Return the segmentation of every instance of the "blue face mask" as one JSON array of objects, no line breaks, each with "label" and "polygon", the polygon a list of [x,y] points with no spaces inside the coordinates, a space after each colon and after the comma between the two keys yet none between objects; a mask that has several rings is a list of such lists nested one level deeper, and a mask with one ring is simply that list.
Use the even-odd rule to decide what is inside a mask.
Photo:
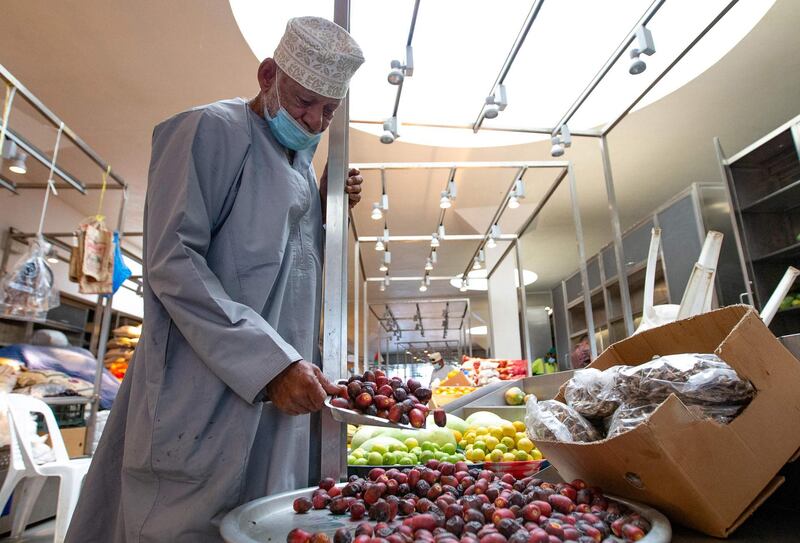
[{"label": "blue face mask", "polygon": [[296,151],[300,151],[317,145],[321,138],[322,133],[314,134],[311,133],[302,126],[289,114],[287,110],[280,105],[280,98],[278,93],[278,110],[274,118],[271,116],[265,102],[263,105],[264,116],[267,121],[272,133],[279,142],[289,149]]}]

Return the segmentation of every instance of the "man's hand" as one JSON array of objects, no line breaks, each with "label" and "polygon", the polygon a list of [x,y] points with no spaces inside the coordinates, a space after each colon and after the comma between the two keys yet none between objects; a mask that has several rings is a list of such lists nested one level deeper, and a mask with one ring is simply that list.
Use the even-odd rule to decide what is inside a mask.
[{"label": "man's hand", "polygon": [[[351,168],[348,173],[348,177],[346,181],[345,190],[349,198],[349,207],[352,208],[361,201],[361,195],[363,179],[359,170],[355,168]],[[328,180],[327,182],[328,170],[327,163],[320,181],[320,185],[319,189],[323,212],[326,208]]]},{"label": "man's hand", "polygon": [[318,411],[323,407],[323,403],[327,395],[337,395],[343,387],[334,384],[329,381],[317,366],[302,360],[290,365],[267,385],[266,390],[269,398],[278,409],[290,415],[299,415]]}]

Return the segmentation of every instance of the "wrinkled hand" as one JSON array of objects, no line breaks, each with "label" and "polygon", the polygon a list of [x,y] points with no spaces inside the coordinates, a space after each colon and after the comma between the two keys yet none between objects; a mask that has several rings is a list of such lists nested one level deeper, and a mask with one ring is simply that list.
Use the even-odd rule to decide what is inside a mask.
[{"label": "wrinkled hand", "polygon": [[317,366],[302,360],[290,365],[267,385],[266,390],[269,398],[278,409],[290,415],[299,415],[318,411],[323,407],[323,403],[327,395],[337,395],[343,387],[334,384],[329,381]]},{"label": "wrinkled hand", "polygon": [[[360,170],[355,168],[351,168],[348,173],[348,177],[346,181],[345,191],[348,195],[349,201],[349,207],[352,208],[360,202],[363,180]],[[327,186],[328,166],[327,164],[320,180],[320,195],[324,210],[327,197]]]}]

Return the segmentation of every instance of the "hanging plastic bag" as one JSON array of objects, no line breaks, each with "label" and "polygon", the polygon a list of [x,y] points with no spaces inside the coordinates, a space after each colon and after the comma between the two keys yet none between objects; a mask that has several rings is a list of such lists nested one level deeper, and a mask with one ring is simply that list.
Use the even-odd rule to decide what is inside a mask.
[{"label": "hanging plastic bag", "polygon": [[99,217],[92,217],[80,225],[82,246],[81,250],[80,285],[80,292],[84,294],[111,294],[113,289],[113,270],[114,264],[113,235],[111,231],[106,228],[104,221]]},{"label": "hanging plastic bag", "polygon": [[4,316],[32,320],[44,320],[49,310],[59,305],[59,293],[54,287],[54,276],[46,260],[47,255],[51,249],[51,245],[41,237],[32,238],[27,252],[23,257],[0,282],[0,308]]},{"label": "hanging plastic bag", "polygon": [[132,274],[131,270],[126,265],[122,256],[120,244],[119,233],[115,231],[113,234],[114,255],[113,253],[113,269],[112,292],[115,293],[120,287]]}]

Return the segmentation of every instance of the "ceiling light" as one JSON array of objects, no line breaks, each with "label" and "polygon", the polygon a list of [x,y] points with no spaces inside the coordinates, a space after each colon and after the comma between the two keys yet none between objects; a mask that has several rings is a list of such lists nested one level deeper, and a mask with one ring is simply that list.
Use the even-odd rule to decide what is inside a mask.
[{"label": "ceiling light", "polygon": [[441,194],[441,198],[440,200],[439,207],[443,209],[447,209],[451,207],[451,203],[449,195],[447,191],[442,191]]},{"label": "ceiling light", "polygon": [[630,54],[632,61],[629,70],[630,75],[637,75],[643,73],[646,69],[646,63],[638,57],[643,54],[650,56],[654,54],[656,51],[652,35],[649,29],[642,25],[637,28],[636,35],[638,46],[631,49]]},{"label": "ceiling light", "polygon": [[383,282],[381,282],[379,288],[381,292],[385,292],[386,288],[385,283]]},{"label": "ceiling light", "polygon": [[380,220],[383,218],[383,214],[380,203],[376,202],[374,203],[373,204],[373,208],[371,214],[371,218],[374,220]]},{"label": "ceiling light", "polygon": [[438,226],[438,230],[437,233],[439,238],[444,238],[446,234],[445,227],[443,224],[443,223]]},{"label": "ceiling light", "polygon": [[431,239],[431,248],[438,248],[440,245],[439,236],[435,233],[433,233]]},{"label": "ceiling light", "polygon": [[551,146],[551,156],[556,157],[564,156],[565,148],[571,147],[571,135],[567,125],[562,125],[559,131],[561,133],[551,137],[552,148]]},{"label": "ceiling light", "polygon": [[438,257],[437,251],[434,249],[432,249],[431,252],[430,258],[432,262],[433,263],[437,263]]},{"label": "ceiling light", "polygon": [[489,249],[493,249],[496,247],[496,243],[494,237],[490,237],[487,241],[486,246]]},{"label": "ceiling light", "polygon": [[496,242],[497,238],[501,235],[501,231],[498,224],[493,224],[490,229],[489,239],[486,244],[486,248],[492,249],[496,247]]},{"label": "ceiling light", "polygon": [[385,272],[389,270],[389,265],[391,262],[391,255],[390,251],[386,250],[383,255],[384,257],[382,262],[379,268],[379,271]]},{"label": "ceiling light", "polygon": [[389,268],[388,267],[386,264],[382,262],[379,268],[379,271],[384,272],[388,271]]},{"label": "ceiling light", "polygon": [[504,111],[507,105],[507,101],[505,87],[502,83],[498,87],[499,98],[494,94],[487,97],[485,101],[484,117],[488,119],[493,119],[497,117],[500,111]]},{"label": "ceiling light", "polygon": [[387,273],[384,278],[383,284],[388,287],[390,284],[390,277],[388,273]]},{"label": "ceiling light", "polygon": [[57,255],[55,248],[51,246],[51,247],[47,254],[46,258],[47,262],[51,264],[55,264],[59,262],[60,261]]},{"label": "ceiling light", "polygon": [[481,269],[482,266],[480,261],[476,259],[477,260],[474,260],[472,268],[473,270],[477,270]]},{"label": "ceiling light", "polygon": [[430,271],[434,269],[433,265],[432,260],[429,256],[426,260],[425,269],[426,271]]},{"label": "ceiling light", "polygon": [[426,292],[428,288],[424,281],[422,281],[420,285],[419,290],[421,292]]},{"label": "ceiling light", "polygon": [[26,164],[27,154],[21,151],[18,151],[9,166],[9,170],[14,173],[22,175],[26,174],[27,172]]},{"label": "ceiling light", "polygon": [[[468,290],[473,291],[488,291],[488,271],[484,268],[470,271],[467,276]],[[525,286],[532,284],[538,280],[538,274],[530,270],[523,269],[523,280]],[[460,288],[463,284],[462,274],[460,274],[450,279],[450,284],[455,288]],[[515,288],[519,286],[518,274],[514,272],[514,280]]]},{"label": "ceiling light", "polygon": [[468,280],[462,279],[461,282],[459,289],[461,292],[465,292],[469,289],[469,285]]},{"label": "ceiling light", "polygon": [[508,208],[513,209],[519,208],[520,204],[516,195],[512,194],[509,198],[508,203]]},{"label": "ceiling light", "polygon": [[383,124],[383,132],[380,138],[381,143],[388,144],[392,143],[399,137],[398,130],[398,124],[397,117],[393,116],[385,120]]},{"label": "ceiling light", "polygon": [[378,239],[376,242],[375,246],[375,250],[378,251],[383,251],[385,250],[385,246],[382,239]]},{"label": "ceiling light", "polygon": [[393,85],[400,85],[406,76],[412,77],[413,73],[413,50],[411,45],[406,46],[406,62],[404,66],[399,60],[392,60],[390,64],[391,69],[387,77],[388,82]]}]

